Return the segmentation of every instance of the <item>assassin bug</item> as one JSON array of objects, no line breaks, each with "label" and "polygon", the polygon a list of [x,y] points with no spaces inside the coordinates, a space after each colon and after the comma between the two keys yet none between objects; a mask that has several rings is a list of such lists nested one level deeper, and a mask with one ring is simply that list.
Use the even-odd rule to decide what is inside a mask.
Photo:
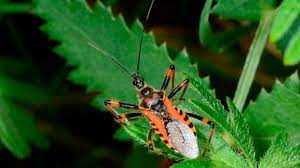
[{"label": "assassin bug", "polygon": [[[188,113],[184,112],[173,105],[171,99],[180,91],[182,91],[179,100],[182,100],[190,80],[186,79],[176,87],[174,87],[175,77],[175,66],[171,65],[168,70],[162,84],[161,88],[158,90],[147,84],[139,73],[139,66],[144,30],[143,31],[140,42],[136,72],[130,73],[124,66],[111,56],[93,44],[89,43],[92,47],[96,49],[104,55],[111,59],[111,61],[115,63],[126,73],[132,78],[133,85],[136,89],[139,102],[139,105],[135,105],[114,100],[106,100],[104,103],[105,107],[113,114],[116,121],[121,124],[126,124],[129,119],[139,117],[146,117],[151,125],[148,135],[148,146],[150,150],[155,150],[152,138],[152,136],[155,132],[165,144],[175,152],[181,154],[187,158],[194,159],[199,156],[199,150],[197,140],[196,130],[193,124],[188,117],[192,117],[201,121],[211,126],[210,133],[204,152],[206,151],[214,133],[214,123],[206,118],[200,116],[192,113]],[[122,108],[132,110],[138,110],[142,112],[135,112],[120,114],[113,108]],[[171,92],[167,95],[166,90],[169,85],[171,79],[172,87]],[[152,7],[154,3],[154,0],[152,0],[150,7],[147,13],[146,22],[148,18]]]}]

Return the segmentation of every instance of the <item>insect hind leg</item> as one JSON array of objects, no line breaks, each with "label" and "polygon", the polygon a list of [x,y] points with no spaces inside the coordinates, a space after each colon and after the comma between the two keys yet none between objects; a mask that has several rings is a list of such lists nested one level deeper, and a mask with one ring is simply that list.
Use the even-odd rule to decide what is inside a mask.
[{"label": "insect hind leg", "polygon": [[[169,160],[168,154],[164,151],[160,150],[162,149],[155,148],[153,139],[152,137],[154,133],[158,133],[156,132],[158,131],[156,127],[154,126],[153,129],[152,127],[148,133],[148,138],[147,145],[148,143],[148,148],[155,153],[158,154],[162,155]],[[169,146],[169,148],[175,152],[177,151],[172,147],[170,148]],[[151,124],[152,125],[153,127],[153,124]]]},{"label": "insect hind leg", "polygon": [[154,151],[154,145],[153,141],[152,136],[155,131],[155,129],[153,128],[151,128],[148,134],[148,142],[147,140],[148,148],[153,151]]},{"label": "insect hind leg", "polygon": [[180,83],[176,88],[172,89],[171,93],[168,95],[168,98],[171,99],[181,90],[183,89],[183,90],[179,98],[179,100],[183,100],[183,97],[186,92],[188,84],[189,84],[189,81],[190,80],[186,79]]},{"label": "insect hind leg", "polygon": [[204,151],[202,155],[203,156],[204,156],[206,152],[208,149],[208,148],[213,136],[215,128],[215,124],[210,120],[204,117],[191,113],[187,113],[188,115],[189,116],[196,119],[200,120],[202,122],[211,126],[208,140],[207,140]]},{"label": "insect hind leg", "polygon": [[110,111],[114,116],[115,121],[122,125],[126,124],[128,120],[127,119],[143,116],[142,115],[141,113],[134,112],[136,113],[119,114],[113,107],[117,107],[132,110],[138,110],[139,108],[139,106],[134,105],[113,100],[106,100],[104,103],[106,109]]},{"label": "insect hind leg", "polygon": [[213,135],[214,133],[215,127],[213,122],[210,129],[210,131],[209,138],[207,142],[206,141],[205,149],[202,155],[203,157],[205,154],[205,153],[208,149],[210,143]]}]

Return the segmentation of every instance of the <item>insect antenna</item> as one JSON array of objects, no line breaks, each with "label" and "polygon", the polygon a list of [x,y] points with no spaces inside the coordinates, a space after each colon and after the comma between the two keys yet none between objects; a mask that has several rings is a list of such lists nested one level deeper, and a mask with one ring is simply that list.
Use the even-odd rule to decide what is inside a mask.
[{"label": "insect antenna", "polygon": [[[143,29],[139,44],[138,54],[137,63],[137,68],[136,72],[139,74],[140,63],[141,53],[143,39],[144,37],[145,27],[143,27]],[[147,23],[149,17],[153,6],[155,0],[152,0],[152,1],[149,8],[145,19],[146,23]]]},{"label": "insect antenna", "polygon": [[95,49],[99,52],[101,53],[108,58],[112,60],[111,61],[115,63],[115,64],[119,66],[119,68],[120,68],[131,77],[132,77],[131,73],[126,69],[124,65],[123,65],[119,62],[112,56],[102,49],[98,47],[94,44],[92,42],[88,42],[88,46],[89,45]]},{"label": "insect antenna", "polygon": [[[89,45],[93,48],[97,50],[97,51],[101,53],[108,58],[117,65],[118,65],[120,69],[121,69],[126,73],[132,78],[136,78],[139,73],[140,62],[141,54],[142,44],[144,36],[145,28],[143,28],[142,34],[140,39],[138,53],[137,68],[136,73],[130,73],[124,65],[123,65],[112,56],[102,49],[96,46],[93,42],[89,41],[88,40],[88,45]],[[155,0],[152,0],[152,1],[148,10],[145,20],[147,22],[149,17]]]}]

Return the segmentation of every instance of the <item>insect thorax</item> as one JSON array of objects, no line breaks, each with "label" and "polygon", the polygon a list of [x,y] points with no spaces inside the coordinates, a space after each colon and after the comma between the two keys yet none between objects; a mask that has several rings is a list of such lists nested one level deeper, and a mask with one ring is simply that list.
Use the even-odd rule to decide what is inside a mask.
[{"label": "insect thorax", "polygon": [[138,96],[140,101],[140,106],[144,107],[144,108],[148,109],[156,115],[164,119],[167,118],[168,118],[168,114],[166,110],[166,108],[163,101],[165,94],[164,92],[155,90],[151,87],[150,86],[146,86],[138,92]]}]

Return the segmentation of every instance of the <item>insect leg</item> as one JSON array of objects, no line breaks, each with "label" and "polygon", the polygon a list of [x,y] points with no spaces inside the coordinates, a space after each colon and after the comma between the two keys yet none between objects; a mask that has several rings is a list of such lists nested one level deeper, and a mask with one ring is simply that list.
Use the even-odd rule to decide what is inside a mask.
[{"label": "insect leg", "polygon": [[205,146],[205,150],[204,149],[203,155],[205,155],[205,152],[206,152],[211,141],[212,137],[214,133],[215,126],[213,122],[208,119],[198,115],[191,113],[187,113],[188,115],[189,116],[196,119],[200,120],[202,122],[211,126],[210,131],[209,137],[207,142]]},{"label": "insect leg", "polygon": [[171,99],[182,89],[183,89],[183,91],[179,98],[179,100],[182,100],[187,88],[188,84],[189,84],[189,80],[187,79],[185,79],[182,83],[177,86],[176,88],[172,89],[171,93],[168,95],[168,98]]},{"label": "insect leg", "polygon": [[[152,136],[156,131],[156,134],[158,130],[152,123],[151,125],[155,127],[151,128],[149,132],[148,133],[148,142],[147,140],[148,147],[149,149],[158,154],[160,154],[166,157],[170,161],[166,152],[154,147],[154,143],[152,137]],[[167,146],[170,148],[175,152],[179,152],[177,151],[172,147]],[[157,134],[160,136],[162,135]]]},{"label": "insect leg", "polygon": [[155,129],[153,128],[151,128],[148,134],[148,139],[147,144],[148,142],[148,148],[153,151],[154,151],[154,146],[152,138],[152,136],[155,131]]},{"label": "insect leg", "polygon": [[127,119],[142,116],[142,114],[140,113],[136,113],[120,114],[114,109],[113,108],[113,107],[117,107],[122,108],[133,110],[138,110],[139,108],[138,106],[126,103],[119,102],[114,100],[106,100],[104,103],[105,106],[107,110],[108,110],[113,114],[115,119],[118,123],[123,124],[127,122]]},{"label": "insect leg", "polygon": [[172,89],[173,91],[175,80],[175,67],[174,65],[170,65],[170,66],[167,72],[162,85],[161,88],[161,90],[165,90],[168,86],[170,79],[172,79]]}]

